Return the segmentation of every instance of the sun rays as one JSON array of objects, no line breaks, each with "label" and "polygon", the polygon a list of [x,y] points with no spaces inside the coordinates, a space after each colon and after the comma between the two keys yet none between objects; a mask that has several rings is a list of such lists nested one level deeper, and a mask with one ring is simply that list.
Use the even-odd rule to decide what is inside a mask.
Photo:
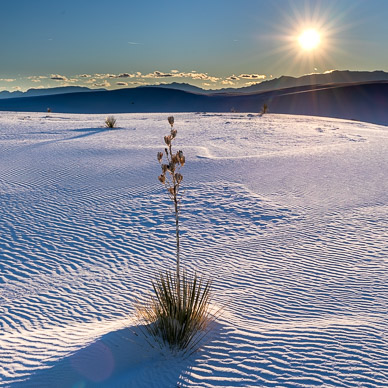
[{"label": "sun rays", "polygon": [[344,23],[344,19],[346,15],[350,10],[343,9],[342,12],[336,12],[334,8],[327,6],[324,8],[319,6],[311,7],[309,3],[305,3],[305,7],[300,8],[295,5],[292,8],[291,12],[287,12],[279,6],[277,10],[279,17],[279,24],[267,26],[276,32],[260,38],[273,42],[272,48],[269,48],[262,56],[266,57],[271,64],[272,68],[272,73],[284,72],[285,65],[288,69],[287,74],[309,74],[315,72],[324,72],[330,69],[338,68],[338,57],[350,57],[351,53],[346,51],[347,41],[340,35],[354,26]]}]

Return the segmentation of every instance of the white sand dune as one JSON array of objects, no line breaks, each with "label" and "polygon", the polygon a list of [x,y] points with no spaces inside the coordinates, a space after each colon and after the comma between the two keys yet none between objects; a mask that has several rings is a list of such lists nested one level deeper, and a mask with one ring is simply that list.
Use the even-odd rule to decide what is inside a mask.
[{"label": "white sand dune", "polygon": [[161,268],[174,268],[174,230],[170,204],[157,178],[160,169],[155,154],[163,147],[162,139],[169,129],[164,114],[117,114],[118,130],[103,129],[103,115],[0,113],[0,387],[312,387],[386,387],[388,383],[388,127],[334,119],[283,115],[215,114],[176,114],[177,146],[185,151],[187,162],[183,170],[185,194],[182,211],[182,264],[191,272],[197,271],[214,278],[214,305],[225,309],[199,350],[188,357],[178,357],[147,342],[135,324],[134,300],[150,291],[150,280]]}]

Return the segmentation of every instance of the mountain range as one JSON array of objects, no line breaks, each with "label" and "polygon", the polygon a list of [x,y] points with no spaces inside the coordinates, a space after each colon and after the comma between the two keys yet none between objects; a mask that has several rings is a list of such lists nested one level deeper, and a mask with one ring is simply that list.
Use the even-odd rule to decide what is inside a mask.
[{"label": "mountain range", "polygon": [[33,88],[26,91],[27,92],[17,91],[12,92],[6,91],[0,91],[0,99],[12,98],[29,97],[48,95],[64,94],[69,93],[83,92],[87,92],[102,91],[107,89],[91,89],[86,87],[76,86],[66,86],[62,87],[49,88],[35,89]]},{"label": "mountain range", "polygon": [[[108,91],[94,91],[89,89],[88,93],[73,92],[30,97],[0,99],[0,111],[23,111],[27,112],[36,111],[46,112],[49,107],[52,112],[73,113],[95,113],[112,114],[117,113],[184,112],[259,112],[266,103],[271,113],[299,114],[331,117],[364,121],[388,126],[388,80],[354,82],[335,82],[331,82],[316,84],[311,84],[313,75],[303,78],[282,77],[276,80],[267,81],[266,88],[270,82],[276,81],[273,89],[246,93],[235,91],[231,92],[225,91],[214,93],[206,93],[198,92],[195,86],[195,92],[177,89],[177,83],[170,88],[165,85],[131,88]],[[310,83],[297,86],[277,88],[275,86],[291,83]],[[381,72],[373,72],[368,75],[380,77],[388,74]],[[327,75],[322,73],[321,77],[314,75],[317,80],[328,80]],[[342,79],[344,75],[334,74],[330,79]],[[365,72],[357,72],[358,77]],[[348,76],[355,72],[347,72]]]},{"label": "mountain range", "polygon": [[300,77],[282,76],[278,78],[268,80],[245,87],[237,88],[209,89],[206,90],[186,83],[176,83],[153,85],[159,87],[177,89],[197,93],[211,94],[222,93],[252,93],[301,86],[326,84],[343,83],[369,82],[378,81],[388,81],[388,73],[383,71],[375,71],[371,72],[365,71],[352,71],[346,70],[342,71],[337,70],[320,74],[313,74],[305,75]]}]

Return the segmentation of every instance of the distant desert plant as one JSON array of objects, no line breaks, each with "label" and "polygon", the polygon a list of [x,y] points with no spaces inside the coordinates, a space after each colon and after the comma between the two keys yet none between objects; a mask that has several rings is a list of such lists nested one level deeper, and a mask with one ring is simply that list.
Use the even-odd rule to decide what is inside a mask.
[{"label": "distant desert plant", "polygon": [[157,153],[157,159],[161,166],[162,174],[157,178],[165,187],[174,207],[176,246],[176,270],[160,272],[159,276],[151,283],[155,294],[150,296],[150,300],[144,305],[138,304],[137,309],[138,315],[145,324],[149,334],[166,344],[173,350],[182,350],[187,351],[195,347],[204,334],[204,330],[212,319],[209,308],[211,281],[202,279],[197,273],[191,278],[185,271],[180,269],[180,235],[179,222],[181,195],[180,186],[183,179],[181,169],[185,163],[185,157],[182,151],[173,152],[172,143],[177,135],[177,131],[174,127],[174,117],[170,116],[168,120],[171,127],[170,134],[164,137],[165,146],[164,151]]},{"label": "distant desert plant", "polygon": [[114,128],[116,125],[116,118],[115,120],[114,116],[108,116],[107,118],[106,116],[105,122],[105,126],[108,128]]},{"label": "distant desert plant", "polygon": [[52,112],[51,108],[47,108],[47,112],[50,113]]},{"label": "distant desert plant", "polygon": [[266,114],[270,111],[269,110],[267,103],[264,103],[261,109],[260,113],[261,115]]}]

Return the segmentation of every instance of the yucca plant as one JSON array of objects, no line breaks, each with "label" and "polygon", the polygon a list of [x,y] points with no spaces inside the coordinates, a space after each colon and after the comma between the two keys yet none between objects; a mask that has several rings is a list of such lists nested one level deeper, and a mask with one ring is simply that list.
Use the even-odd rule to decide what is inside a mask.
[{"label": "yucca plant", "polygon": [[261,110],[260,114],[262,115],[268,113],[269,109],[268,111],[268,107],[267,103],[264,103]]},{"label": "yucca plant", "polygon": [[137,311],[147,330],[152,336],[166,344],[173,350],[189,350],[195,347],[204,334],[204,330],[212,319],[209,308],[211,282],[200,278],[196,273],[191,279],[185,271],[180,270],[180,237],[179,220],[181,196],[180,187],[183,177],[180,171],[185,163],[185,157],[181,150],[174,152],[171,145],[177,135],[177,131],[174,127],[174,117],[170,116],[168,120],[171,128],[170,134],[164,137],[165,147],[163,152],[158,152],[157,159],[161,166],[162,174],[157,178],[166,188],[168,194],[174,205],[176,245],[176,272],[166,271],[160,273],[156,280],[152,281],[152,286],[155,293],[145,305],[138,304]]},{"label": "yucca plant", "polygon": [[114,116],[108,116],[107,118],[106,116],[105,122],[105,126],[108,128],[114,128],[116,124],[116,118],[115,120]]},{"label": "yucca plant", "polygon": [[178,292],[178,280],[175,273],[167,271],[164,273],[160,273],[157,279],[152,284],[155,295],[151,298],[149,303],[144,307],[140,307],[138,311],[144,322],[149,333],[156,339],[169,346],[172,350],[185,352],[193,350],[206,333],[207,325],[211,322],[211,318],[209,309],[211,281],[204,281],[196,274],[192,279],[183,270],[179,279],[179,288],[180,292]]}]

